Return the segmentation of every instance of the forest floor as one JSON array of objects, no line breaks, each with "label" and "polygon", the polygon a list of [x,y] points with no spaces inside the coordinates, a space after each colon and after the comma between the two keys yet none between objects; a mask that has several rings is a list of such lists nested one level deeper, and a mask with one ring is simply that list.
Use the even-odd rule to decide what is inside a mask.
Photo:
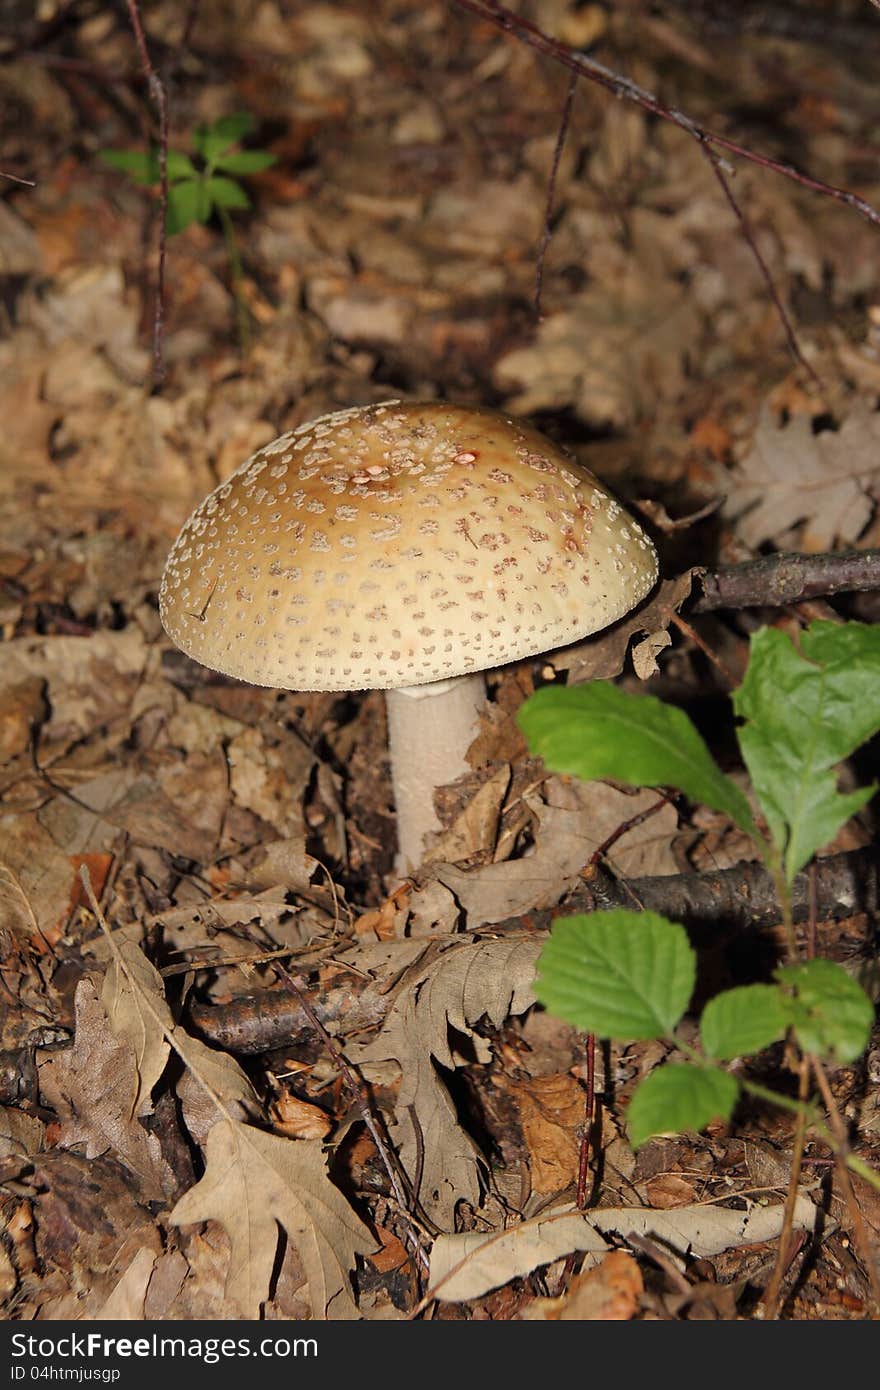
[{"label": "forest floor", "polygon": [[[102,156],[147,148],[157,124],[126,6],[79,0],[12,1],[0,33],[0,683],[0,1303],[5,1318],[443,1317],[730,1318],[754,1316],[775,1260],[793,1146],[792,1116],[752,1101],[706,1131],[629,1146],[624,1117],[633,1088],[669,1055],[665,1042],[598,1047],[586,1201],[590,1213],[615,1213],[580,1275],[548,1245],[528,1260],[512,1239],[460,1295],[424,1300],[438,1237],[511,1232],[575,1199],[588,1072],[582,1035],[533,1006],[529,983],[550,916],[585,909],[595,854],[626,821],[637,822],[599,858],[618,880],[736,870],[755,850],[722,815],[677,801],[640,820],[658,794],[562,780],[529,756],[513,716],[538,682],[609,676],[685,706],[721,763],[738,779],[729,691],[763,622],[793,633],[815,615],[877,620],[877,593],[689,616],[690,579],[665,594],[663,613],[553,661],[523,662],[490,675],[490,705],[466,775],[438,796],[444,831],[416,877],[394,875],[395,831],[382,694],[306,694],[253,688],[195,666],[164,637],[156,598],[165,558],[180,526],[202,497],[277,434],[335,409],[389,400],[449,400],[524,415],[607,483],[654,535],[666,579],[767,554],[880,548],[880,227],[846,202],[719,149],[745,231],[701,142],[680,125],[581,78],[575,89],[547,224],[546,207],[570,70],[466,7],[434,0],[143,2],[145,41],[167,96],[171,150],[192,155],[197,129],[240,111],[254,118],[243,146],[274,155],[272,166],[235,177],[250,203],[168,237],[159,384],[152,352],[158,257],[158,196]],[[635,82],[704,128],[880,207],[877,122],[880,15],[864,3],[718,4],[525,0],[513,8],[559,42]],[[878,1250],[880,1199],[864,1182],[847,1204],[827,1146],[808,1134],[801,1188],[806,1205],[785,1264],[785,1318],[868,1318],[871,1289],[852,1232],[854,1215]],[[767,919],[693,925],[705,991],[765,978],[782,947]],[[880,1160],[880,1052],[830,1074],[856,1153]],[[805,927],[822,953],[857,970],[874,952],[876,918],[816,911]],[[835,855],[872,845],[876,825],[869,805],[826,849]],[[792,1091],[781,1045],[738,1067]],[[625,656],[630,635],[649,635],[636,670]],[[550,226],[538,313],[535,286],[544,226]],[[860,783],[878,769],[872,745],[857,766]],[[304,1010],[279,961],[312,1001]],[[81,880],[85,868],[111,942]]]}]

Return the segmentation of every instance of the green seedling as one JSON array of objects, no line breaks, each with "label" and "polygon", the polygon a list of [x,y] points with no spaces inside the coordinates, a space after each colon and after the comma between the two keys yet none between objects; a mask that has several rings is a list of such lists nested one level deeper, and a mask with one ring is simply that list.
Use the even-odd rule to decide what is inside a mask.
[{"label": "green seedling", "polygon": [[692,997],[698,962],[683,927],[655,914],[616,910],[556,920],[538,966],[537,998],[553,1013],[585,1031],[620,1042],[661,1038],[671,1041],[687,1061],[658,1067],[635,1091],[628,1113],[629,1136],[636,1147],[655,1134],[701,1129],[715,1118],[730,1119],[742,1089],[807,1117],[848,1165],[880,1189],[880,1176],[841,1146],[820,1120],[815,1106],[792,1101],[725,1070],[723,1063],[749,1056],[785,1038],[793,1040],[804,1057],[850,1064],[866,1049],[874,1016],[873,1002],[841,966],[825,959],[798,960],[791,894],[794,876],[874,794],[874,786],[840,792],[835,767],[880,730],[880,627],[819,621],[801,633],[797,643],[778,629],[764,629],[753,635],[748,670],[732,701],[740,722],[737,733],[759,815],[739,786],[718,767],[696,728],[683,712],[650,696],[629,694],[606,682],[540,690],[523,705],[518,718],[531,750],[552,770],[588,779],[609,778],[636,786],[670,787],[723,813],[751,838],[773,877],[788,941],[788,960],[769,982],[727,990],[709,1001],[701,1016],[699,1049],[680,1036],[679,1025]]},{"label": "green seedling", "polygon": [[[276,162],[275,156],[265,151],[236,148],[255,128],[255,120],[248,112],[221,117],[211,124],[198,126],[192,135],[192,155],[176,150],[168,150],[166,163],[168,187],[166,230],[169,237],[178,234],[194,223],[207,224],[215,215],[222,227],[230,261],[242,346],[246,346],[248,335],[248,316],[241,290],[243,275],[240,255],[231,217],[232,212],[250,209],[251,201],[239,178],[266,170]],[[149,151],[109,150],[101,152],[103,162],[127,175],[138,184],[155,187],[161,183],[159,150],[152,147]]]}]

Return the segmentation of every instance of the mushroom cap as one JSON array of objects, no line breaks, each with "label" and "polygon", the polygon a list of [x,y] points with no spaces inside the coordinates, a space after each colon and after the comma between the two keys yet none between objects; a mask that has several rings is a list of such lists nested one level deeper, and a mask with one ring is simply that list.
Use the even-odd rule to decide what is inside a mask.
[{"label": "mushroom cap", "polygon": [[161,622],[176,645],[205,666],[258,685],[307,691],[405,687],[438,681],[550,651],[612,624],[648,594],[657,577],[657,554],[644,532],[593,476],[526,423],[487,410],[441,404],[391,402],[337,412],[309,422],[260,449],[200,504],[181,530],[166,564],[159,595]]}]

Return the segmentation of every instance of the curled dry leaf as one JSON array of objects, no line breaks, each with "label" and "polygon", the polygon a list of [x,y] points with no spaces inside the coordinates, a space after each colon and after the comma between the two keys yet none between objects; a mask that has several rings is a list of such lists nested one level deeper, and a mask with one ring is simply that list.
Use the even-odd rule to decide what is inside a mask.
[{"label": "curled dry leaf", "polygon": [[240,1307],[243,1317],[258,1317],[261,1304],[268,1298],[278,1242],[277,1225],[281,1225],[296,1247],[306,1271],[313,1318],[357,1318],[350,1280],[357,1255],[371,1254],[377,1244],[328,1177],[322,1145],[318,1141],[285,1139],[221,1119],[208,1134],[206,1171],[202,1180],[179,1200],[169,1218],[179,1227],[213,1219],[221,1222],[232,1245],[225,1294]]},{"label": "curled dry leaf", "polygon": [[[468,1301],[577,1250],[593,1255],[593,1265],[607,1250],[606,1235],[615,1234],[625,1239],[634,1234],[650,1237],[681,1258],[687,1255],[708,1257],[728,1248],[774,1239],[782,1229],[783,1206],[753,1207],[745,1212],[698,1204],[663,1212],[639,1208],[607,1208],[578,1213],[569,1206],[550,1211],[499,1235],[490,1236],[480,1233],[437,1237],[431,1255],[430,1284],[441,1301]],[[806,1196],[799,1195],[795,1204],[794,1229],[814,1229],[817,1210]]]},{"label": "curled dry leaf", "polygon": [[625,1251],[616,1250],[609,1253],[596,1268],[577,1275],[573,1278],[566,1293],[559,1298],[535,1300],[524,1312],[527,1320],[630,1320],[637,1314],[644,1287],[641,1272],[635,1259]]},{"label": "curled dry leaf", "polygon": [[479,1061],[490,1060],[490,1048],[472,1027],[485,1015],[497,1027],[510,1015],[524,1012],[534,1001],[532,984],[539,943],[532,940],[508,939],[497,941],[459,941],[427,965],[416,966],[407,976],[376,1040],[349,1053],[360,1064],[396,1060],[403,1074],[395,1124],[390,1129],[405,1169],[413,1180],[421,1170],[421,1182],[417,1198],[438,1224],[451,1225],[457,1200],[476,1202],[479,1197],[482,1156],[462,1129],[452,1101],[437,1072],[437,1064],[452,1070],[465,1060],[452,1046],[450,1029],[469,1039]]}]

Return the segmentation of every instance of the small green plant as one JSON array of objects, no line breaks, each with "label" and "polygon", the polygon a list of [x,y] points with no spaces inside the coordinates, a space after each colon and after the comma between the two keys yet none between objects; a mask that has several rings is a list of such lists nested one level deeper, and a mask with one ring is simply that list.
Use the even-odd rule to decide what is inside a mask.
[{"label": "small green plant", "polygon": [[788,960],[770,981],[727,990],[709,1001],[701,1017],[699,1050],[677,1032],[695,986],[696,956],[681,925],[654,914],[614,910],[556,920],[539,962],[537,997],[552,1012],[585,1031],[622,1042],[664,1038],[673,1042],[687,1061],[658,1067],[635,1091],[628,1113],[628,1128],[635,1147],[657,1134],[702,1128],[715,1118],[729,1119],[742,1089],[797,1112],[802,1122],[810,1120],[846,1164],[880,1189],[880,1176],[842,1146],[818,1118],[817,1108],[728,1073],[721,1064],[791,1037],[804,1057],[852,1063],[866,1048],[874,1015],[872,1001],[842,967],[826,959],[798,960],[790,890],[795,876],[873,794],[873,786],[841,794],[833,769],[880,728],[880,627],[819,621],[802,631],[797,644],[781,631],[765,628],[753,636],[747,674],[733,697],[740,747],[767,831],[759,829],[743,791],[720,770],[690,719],[681,711],[650,696],[628,694],[606,682],[540,690],[523,705],[518,718],[531,750],[552,770],[588,779],[608,778],[638,786],[671,787],[723,813],[752,838],[774,879],[788,943]]},{"label": "small green plant", "polygon": [[[194,223],[207,223],[216,215],[222,227],[229,256],[238,311],[240,333],[246,343],[248,322],[246,307],[241,294],[242,274],[241,261],[231,217],[232,212],[251,208],[250,198],[238,179],[266,170],[276,162],[274,154],[259,150],[242,150],[236,147],[255,129],[255,120],[249,113],[241,112],[222,117],[210,124],[197,126],[192,137],[192,155],[169,148],[166,162],[168,186],[166,229],[168,236],[176,235]],[[137,183],[147,186],[160,185],[160,151],[154,147],[147,151],[121,150],[103,150],[99,157],[108,165],[126,174]]]}]

